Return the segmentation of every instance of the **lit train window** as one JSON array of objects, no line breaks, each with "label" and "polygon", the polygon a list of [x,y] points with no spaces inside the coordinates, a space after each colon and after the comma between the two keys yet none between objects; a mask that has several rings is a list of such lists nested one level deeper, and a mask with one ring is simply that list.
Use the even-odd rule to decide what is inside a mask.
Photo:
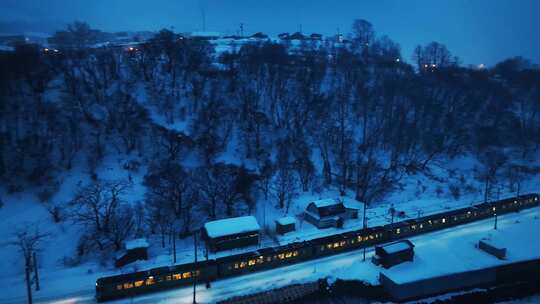
[{"label": "lit train window", "polygon": [[252,266],[256,264],[256,260],[254,259],[250,260],[248,262],[249,267],[250,266]]},{"label": "lit train window", "polygon": [[257,259],[257,263],[260,264],[262,264],[264,262],[264,258],[265,257],[261,256]]},{"label": "lit train window", "polygon": [[538,197],[536,197],[535,196],[534,201],[538,201]]},{"label": "lit train window", "polygon": [[357,238],[358,242],[362,242],[362,236],[358,236]]},{"label": "lit train window", "polygon": [[293,257],[294,255],[295,257],[299,255],[299,252],[298,251],[294,251],[293,253]]},{"label": "lit train window", "polygon": [[285,257],[286,256],[282,253],[278,255],[279,259],[284,259]]},{"label": "lit train window", "polygon": [[292,252],[287,252],[285,255],[286,258],[290,258],[292,256]]},{"label": "lit train window", "polygon": [[134,284],[135,287],[139,287],[143,285],[144,283],[144,281],[142,280],[138,281],[135,281]]},{"label": "lit train window", "polygon": [[191,277],[191,272],[184,272],[182,275],[183,278],[186,279]]},{"label": "lit train window", "polygon": [[247,263],[243,261],[241,262],[240,263],[240,268],[244,268],[247,264]]},{"label": "lit train window", "polygon": [[151,285],[157,282],[154,280],[154,277],[148,277],[148,279],[146,279],[146,285]]},{"label": "lit train window", "polygon": [[396,234],[400,234],[401,232],[400,228],[397,228],[396,230]]},{"label": "lit train window", "polygon": [[423,229],[423,224],[420,224],[419,227],[421,229]]},{"label": "lit train window", "polygon": [[180,280],[181,278],[181,274],[177,273],[179,274],[173,274],[172,277],[173,280]]},{"label": "lit train window", "polygon": [[167,281],[171,281],[172,279],[171,275],[167,275],[166,278]]},{"label": "lit train window", "polygon": [[120,284],[116,286],[117,291],[118,290],[122,290],[122,284]]},{"label": "lit train window", "polygon": [[234,266],[235,269],[238,269],[239,268],[239,264],[237,263],[235,263]]},{"label": "lit train window", "polygon": [[369,239],[373,240],[374,238],[374,236],[373,235],[369,235]]},{"label": "lit train window", "polygon": [[496,207],[493,207],[492,210],[495,211],[496,211]]},{"label": "lit train window", "polygon": [[340,244],[341,248],[342,247],[346,245],[346,241],[341,241]]},{"label": "lit train window", "polygon": [[124,288],[124,289],[128,289],[133,288],[133,283],[129,282],[123,284]]},{"label": "lit train window", "polygon": [[442,220],[442,223],[446,223],[446,219],[444,217]]},{"label": "lit train window", "polygon": [[272,261],[272,257],[270,256],[266,258],[267,262],[271,262]]}]

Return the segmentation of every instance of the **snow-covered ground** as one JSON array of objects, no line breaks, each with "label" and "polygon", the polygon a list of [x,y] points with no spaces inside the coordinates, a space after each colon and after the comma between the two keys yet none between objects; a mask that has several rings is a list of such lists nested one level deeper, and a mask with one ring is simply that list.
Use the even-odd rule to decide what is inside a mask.
[{"label": "snow-covered ground", "polygon": [[[93,287],[95,280],[99,277],[134,271],[172,264],[171,247],[168,243],[165,249],[161,248],[159,236],[153,236],[149,239],[150,247],[150,260],[137,262],[118,270],[112,266],[110,257],[91,256],[84,259],[76,266],[67,266],[74,255],[80,230],[68,221],[60,224],[54,224],[44,205],[38,201],[34,194],[27,192],[16,194],[1,194],[5,206],[0,209],[0,260],[5,261],[0,278],[0,291],[8,297],[24,298],[23,262],[15,247],[7,245],[15,228],[30,223],[39,223],[41,228],[50,234],[38,256],[42,289],[36,296],[76,293]],[[423,175],[411,176],[407,178],[400,190],[389,196],[386,200],[378,202],[368,208],[368,225],[372,226],[390,223],[388,209],[392,204],[398,211],[403,211],[405,218],[395,218],[396,221],[465,206],[483,199],[480,191],[463,193],[459,199],[453,199],[447,191],[440,195],[435,191],[438,186],[453,181],[445,171],[458,167],[458,172],[466,174],[466,180],[472,180],[474,162],[466,158],[434,166],[433,173],[447,181],[437,182]],[[304,240],[361,228],[362,218],[346,221],[343,229],[332,228],[320,230],[298,217],[310,201],[325,198],[335,198],[340,195],[333,189],[324,189],[320,192],[311,192],[301,193],[292,203],[288,214],[270,204],[259,200],[255,215],[261,225],[269,228],[270,234],[264,234],[259,247],[266,247],[296,241]],[[121,167],[129,159],[118,157],[108,157],[103,166],[97,169],[100,178],[127,178],[130,174],[134,184],[126,199],[133,203],[143,200],[145,191],[142,181],[145,171],[144,165],[138,172],[128,172]],[[78,186],[89,183],[89,175],[82,168],[76,167],[60,176],[61,186],[52,201],[61,204],[70,200]],[[273,235],[274,220],[287,215],[297,216],[297,231],[281,236]],[[193,240],[189,237],[177,242],[177,264],[189,262],[194,260]],[[538,191],[538,178],[532,178],[522,185],[522,192]],[[209,255],[213,258],[257,249],[257,246],[242,249],[227,251]],[[348,204],[362,208],[362,204],[353,199],[353,192],[342,198]],[[66,279],[78,281],[76,285],[65,286]],[[503,188],[501,197],[514,195]],[[201,258],[204,254],[201,247],[198,254]]]},{"label": "snow-covered ground", "polygon": [[[327,277],[354,280],[363,280],[374,284],[378,284],[378,274],[382,270],[404,280],[409,280],[442,275],[454,272],[496,265],[535,258],[540,258],[540,244],[536,239],[536,234],[530,231],[540,231],[540,207],[498,217],[498,230],[493,230],[493,219],[488,219],[411,238],[415,246],[415,261],[402,264],[387,271],[372,264],[369,260],[373,254],[371,248],[368,252],[366,262],[362,262],[362,250],[355,251],[276,269],[214,282],[209,290],[202,285],[197,288],[197,298],[199,303],[210,303],[235,296],[252,293],[302,282],[308,282]],[[66,303],[93,302],[93,283],[97,275],[76,271],[66,272],[61,275],[45,274],[42,280],[43,290],[35,295],[39,303]],[[112,302],[113,303],[192,303],[192,289],[188,287]],[[508,260],[501,261],[477,249],[474,245],[479,240],[486,237],[496,238],[508,247]],[[2,304],[24,302],[24,294],[15,290],[20,284],[16,278],[4,278],[0,281],[3,296],[0,300]],[[448,263],[440,263],[443,259]]]}]

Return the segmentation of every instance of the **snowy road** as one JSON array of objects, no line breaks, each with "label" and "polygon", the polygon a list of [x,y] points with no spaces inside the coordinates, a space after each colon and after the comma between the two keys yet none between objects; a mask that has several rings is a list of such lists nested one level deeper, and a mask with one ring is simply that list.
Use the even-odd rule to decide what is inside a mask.
[{"label": "snowy road", "polygon": [[[203,284],[197,287],[197,302],[202,303],[210,303],[236,296],[280,287],[295,283],[314,281],[320,278],[329,277],[336,277],[346,279],[357,279],[375,283],[381,269],[374,266],[370,261],[362,262],[362,250],[337,255],[271,270],[213,282],[211,289],[206,289]],[[445,250],[441,247],[455,247],[461,244],[465,245],[459,259],[464,259],[463,264],[449,269],[434,269],[432,275],[438,275],[437,271],[449,271],[453,268],[479,266],[476,261],[481,253],[473,247],[469,246],[473,241],[493,232],[493,218],[439,231],[411,238],[416,245],[415,249],[420,261],[426,261],[426,257],[431,255],[436,250]],[[499,217],[499,231],[516,235],[528,235],[534,238],[529,229],[540,230],[540,207],[531,209]],[[192,303],[192,288],[187,287],[179,289],[110,302],[111,303]],[[55,298],[51,297],[45,297],[37,298],[37,303],[93,303],[94,289],[88,289]],[[521,250],[517,256],[521,259],[540,257],[540,249],[528,246],[527,250]],[[4,299],[0,300],[0,304],[23,303],[25,298]],[[489,263],[503,263],[498,260],[492,261],[482,257],[482,267]],[[524,238],[513,237],[517,240],[529,245],[531,240]],[[371,257],[372,252],[368,251],[367,259]]]}]

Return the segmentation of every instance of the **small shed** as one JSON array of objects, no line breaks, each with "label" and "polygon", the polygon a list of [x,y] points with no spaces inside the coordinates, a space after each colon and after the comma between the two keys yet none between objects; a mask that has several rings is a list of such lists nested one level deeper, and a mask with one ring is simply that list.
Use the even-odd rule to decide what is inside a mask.
[{"label": "small shed", "polygon": [[202,232],[202,236],[205,241],[207,246],[210,251],[214,252],[259,244],[260,227],[254,216],[244,216],[242,217],[228,218],[205,223]]},{"label": "small shed", "polygon": [[282,235],[288,232],[294,231],[295,230],[295,226],[296,220],[295,218],[291,216],[286,216],[288,217],[283,217],[276,220],[276,231],[277,233]]},{"label": "small shed", "polygon": [[412,242],[408,240],[403,240],[384,245],[375,247],[375,254],[372,259],[372,262],[377,265],[381,265],[387,269],[391,267],[402,263],[406,261],[413,261],[414,255],[414,246]]},{"label": "small shed", "polygon": [[140,239],[135,239],[128,241],[124,242],[125,249],[117,254],[115,261],[115,267],[121,267],[125,265],[133,262],[137,260],[147,260],[148,258],[147,249],[149,245],[145,238],[138,238]]}]

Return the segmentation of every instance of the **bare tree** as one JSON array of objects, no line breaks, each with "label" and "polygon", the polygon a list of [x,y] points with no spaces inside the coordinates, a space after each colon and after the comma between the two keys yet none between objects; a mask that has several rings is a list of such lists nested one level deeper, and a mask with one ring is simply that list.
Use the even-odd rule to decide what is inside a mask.
[{"label": "bare tree", "polygon": [[69,203],[71,211],[71,219],[85,228],[85,234],[82,239],[90,240],[91,244],[82,244],[88,246],[96,245],[101,251],[110,245],[114,245],[115,250],[120,249],[122,243],[129,235],[133,226],[133,212],[129,210],[124,199],[124,196],[131,185],[131,183],[121,180],[117,181],[106,181],[108,182],[97,181],[85,187],[79,189],[74,197]]},{"label": "bare tree", "polygon": [[294,176],[292,169],[286,166],[281,166],[283,167],[278,168],[273,178],[272,182],[270,186],[271,191],[278,203],[278,207],[285,210],[286,213],[288,213],[292,199],[296,196],[297,192],[297,182]]},{"label": "bare tree", "polygon": [[371,23],[363,19],[357,19],[353,21],[352,27],[353,37],[353,41],[356,45],[356,46],[360,48],[364,48],[370,45],[375,39],[375,33],[373,27]]},{"label": "bare tree", "polygon": [[[154,208],[162,209],[174,216],[177,221],[181,221],[182,229],[182,233],[187,233],[190,228],[193,204],[197,190],[194,185],[196,181],[191,170],[187,170],[177,163],[168,161],[164,161],[159,164],[151,166],[148,173],[144,179],[144,183],[148,190],[146,194],[146,200],[152,204]],[[154,210],[152,213],[154,217],[161,218],[165,216]]]},{"label": "bare tree", "polygon": [[479,159],[482,165],[476,177],[484,183],[484,202],[488,202],[493,185],[497,183],[497,176],[500,170],[507,160],[507,157],[499,151],[494,149],[491,149],[480,155]]}]

